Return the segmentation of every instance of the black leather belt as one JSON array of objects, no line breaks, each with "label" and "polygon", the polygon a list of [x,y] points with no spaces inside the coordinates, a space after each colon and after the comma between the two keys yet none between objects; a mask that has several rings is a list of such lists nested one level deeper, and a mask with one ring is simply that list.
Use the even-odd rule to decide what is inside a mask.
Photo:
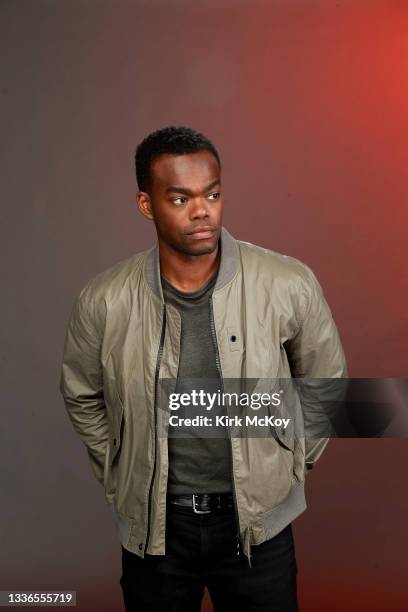
[{"label": "black leather belt", "polygon": [[189,508],[196,514],[208,514],[233,508],[233,498],[231,494],[194,494],[190,495],[168,495],[168,502],[173,505]]}]

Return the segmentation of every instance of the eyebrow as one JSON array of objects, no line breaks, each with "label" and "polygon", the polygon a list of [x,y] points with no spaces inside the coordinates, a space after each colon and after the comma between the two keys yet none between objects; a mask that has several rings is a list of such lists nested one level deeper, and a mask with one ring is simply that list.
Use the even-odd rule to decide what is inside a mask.
[{"label": "eyebrow", "polygon": [[[181,187],[173,186],[169,186],[166,190],[165,192],[168,193],[173,192],[180,193],[186,195],[193,195],[192,191],[189,190]],[[220,179],[216,179],[204,189],[203,193],[205,193],[217,185],[220,184]]]}]

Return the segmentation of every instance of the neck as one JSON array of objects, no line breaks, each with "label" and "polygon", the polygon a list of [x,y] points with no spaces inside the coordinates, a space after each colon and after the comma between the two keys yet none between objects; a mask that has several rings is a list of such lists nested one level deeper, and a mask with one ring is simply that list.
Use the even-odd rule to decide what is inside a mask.
[{"label": "neck", "polygon": [[219,267],[220,259],[220,250],[219,241],[216,249],[212,253],[200,255],[190,255],[169,250],[167,246],[159,241],[160,270],[162,275],[168,282],[181,291],[190,292],[197,290],[201,287],[215,274]]}]

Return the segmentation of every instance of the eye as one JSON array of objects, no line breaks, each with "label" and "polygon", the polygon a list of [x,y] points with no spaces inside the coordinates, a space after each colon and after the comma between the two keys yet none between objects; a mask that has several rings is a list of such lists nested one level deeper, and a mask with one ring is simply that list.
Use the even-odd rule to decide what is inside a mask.
[{"label": "eye", "polygon": [[185,203],[186,199],[185,197],[179,196],[179,197],[172,199],[172,202],[177,205],[180,205]]},{"label": "eye", "polygon": [[[209,195],[210,200],[211,199],[214,200],[218,200],[220,196],[220,192],[214,192]],[[214,196],[216,197],[213,197]]]}]

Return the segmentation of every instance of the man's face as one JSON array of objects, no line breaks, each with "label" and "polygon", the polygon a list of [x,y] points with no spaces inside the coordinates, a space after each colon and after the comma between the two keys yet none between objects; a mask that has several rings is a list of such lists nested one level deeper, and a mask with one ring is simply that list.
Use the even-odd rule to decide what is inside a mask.
[{"label": "man's face", "polygon": [[190,255],[201,255],[210,253],[216,250],[221,229],[222,215],[221,182],[220,169],[216,159],[209,151],[200,151],[192,154],[174,155],[162,155],[154,160],[151,166],[151,190],[149,194],[142,192],[138,195],[140,208],[143,214],[154,221],[159,239],[177,251]]}]

